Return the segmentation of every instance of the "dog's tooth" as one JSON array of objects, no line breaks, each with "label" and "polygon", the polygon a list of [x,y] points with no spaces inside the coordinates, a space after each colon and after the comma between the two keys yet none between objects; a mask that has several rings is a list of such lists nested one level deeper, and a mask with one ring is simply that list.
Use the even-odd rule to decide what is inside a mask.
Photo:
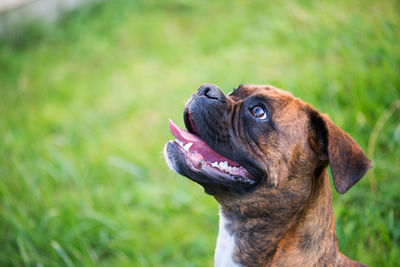
[{"label": "dog's tooth", "polygon": [[220,161],[219,166],[221,169],[226,169],[226,167],[225,162],[221,162]]},{"label": "dog's tooth", "polygon": [[225,166],[224,162],[219,162],[219,166],[222,168],[225,168]]},{"label": "dog's tooth", "polygon": [[177,139],[174,141],[179,144],[179,145],[183,147],[183,143],[179,140]]},{"label": "dog's tooth", "polygon": [[218,162],[215,162],[211,164],[213,167],[218,167]]},{"label": "dog's tooth", "polygon": [[193,144],[194,143],[191,142],[187,143],[187,144],[183,146],[184,150],[189,151],[190,148]]}]

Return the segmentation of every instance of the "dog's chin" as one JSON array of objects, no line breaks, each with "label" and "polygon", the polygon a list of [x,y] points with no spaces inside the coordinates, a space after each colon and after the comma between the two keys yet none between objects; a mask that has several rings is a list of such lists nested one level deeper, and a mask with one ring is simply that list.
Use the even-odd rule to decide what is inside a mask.
[{"label": "dog's chin", "polygon": [[170,123],[170,130],[177,139],[174,141],[169,141],[164,148],[164,154],[169,167],[178,173],[198,183],[204,187],[207,193],[215,190],[206,190],[211,188],[219,187],[231,189],[237,191],[244,191],[255,186],[257,181],[247,170],[238,163],[226,158],[212,150],[208,145],[197,136],[177,127],[171,120]]}]

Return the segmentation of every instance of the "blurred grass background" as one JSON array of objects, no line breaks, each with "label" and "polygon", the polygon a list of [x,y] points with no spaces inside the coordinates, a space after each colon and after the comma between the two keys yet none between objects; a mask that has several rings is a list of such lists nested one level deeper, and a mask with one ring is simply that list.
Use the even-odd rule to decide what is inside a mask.
[{"label": "blurred grass background", "polygon": [[7,29],[0,43],[0,266],[211,266],[218,228],[217,203],[203,192],[200,187],[168,170],[162,156],[163,145],[171,138],[166,119],[171,118],[183,126],[182,113],[184,103],[203,82],[217,83],[226,93],[241,83],[271,84],[286,89],[326,113],[342,128],[355,138],[373,160],[374,169],[345,195],[334,194],[334,204],[339,245],[343,253],[354,259],[374,266],[400,266],[400,158],[400,105],[395,103],[400,99],[400,4],[397,0],[366,1],[255,1],[115,0],[107,2],[87,4],[65,16],[53,25],[31,24],[19,29]]}]

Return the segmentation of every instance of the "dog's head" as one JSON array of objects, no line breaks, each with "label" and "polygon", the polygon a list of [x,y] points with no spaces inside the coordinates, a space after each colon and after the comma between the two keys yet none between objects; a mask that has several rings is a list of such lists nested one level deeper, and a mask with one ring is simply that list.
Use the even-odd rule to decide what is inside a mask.
[{"label": "dog's head", "polygon": [[319,174],[323,168],[330,164],[335,187],[339,193],[344,193],[360,179],[372,165],[356,142],[332,122],[327,116],[320,113],[314,108],[287,92],[270,86],[242,85],[226,96],[216,85],[204,83],[185,105],[184,120],[187,131],[180,129],[170,120],[170,130],[177,139],[168,143],[165,148],[165,155],[169,166],[179,173],[202,185],[207,193],[214,195],[219,202],[242,201],[251,192],[256,192],[259,197],[276,193],[291,195],[291,201],[301,200],[304,193],[311,190],[312,178]]}]

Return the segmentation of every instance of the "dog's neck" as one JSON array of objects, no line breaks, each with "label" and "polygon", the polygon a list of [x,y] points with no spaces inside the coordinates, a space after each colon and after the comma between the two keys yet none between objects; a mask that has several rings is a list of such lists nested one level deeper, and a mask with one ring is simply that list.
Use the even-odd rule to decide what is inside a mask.
[{"label": "dog's neck", "polygon": [[[261,211],[257,218],[253,217],[239,216],[233,211],[228,211],[221,206],[220,210],[220,222],[219,233],[215,255],[215,266],[251,266],[322,266],[326,263],[340,265],[349,264],[348,259],[339,253],[335,230],[334,215],[332,205],[332,192],[326,167],[318,177],[314,178],[311,193],[303,212],[293,218],[288,222],[279,221],[279,217],[267,211]],[[283,230],[277,232],[278,228]]]}]

